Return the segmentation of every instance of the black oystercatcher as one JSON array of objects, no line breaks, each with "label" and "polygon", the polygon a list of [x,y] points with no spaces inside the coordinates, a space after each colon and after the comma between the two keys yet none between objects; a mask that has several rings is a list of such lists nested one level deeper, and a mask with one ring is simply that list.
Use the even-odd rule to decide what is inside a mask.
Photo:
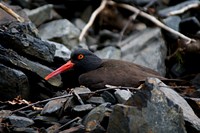
[{"label": "black oystercatcher", "polygon": [[124,61],[118,60],[109,59],[105,60],[101,59],[90,51],[89,51],[85,49],[78,49],[73,52],[72,52],[70,60],[65,64],[60,67],[56,70],[51,73],[47,76],[44,78],[47,80],[56,75],[68,70],[73,69],[78,74],[77,79],[79,83],[79,85],[83,85],[90,88],[94,89],[98,89],[105,88],[106,84],[110,85],[119,86],[131,87],[135,87],[139,85],[139,81],[143,80],[147,77],[152,77],[163,78],[165,77],[162,77],[156,72],[151,69],[132,63]]}]

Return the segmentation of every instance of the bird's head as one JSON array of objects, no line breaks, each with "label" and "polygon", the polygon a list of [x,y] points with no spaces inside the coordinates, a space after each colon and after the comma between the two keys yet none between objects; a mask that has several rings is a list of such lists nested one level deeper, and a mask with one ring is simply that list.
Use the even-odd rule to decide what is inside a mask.
[{"label": "bird's head", "polygon": [[85,49],[77,49],[71,53],[71,57],[69,61],[65,64],[60,67],[45,77],[46,81],[47,80],[63,72],[73,68],[76,70],[77,70],[83,73],[86,72],[93,70],[97,68],[101,65],[102,61],[101,59],[90,51]]}]

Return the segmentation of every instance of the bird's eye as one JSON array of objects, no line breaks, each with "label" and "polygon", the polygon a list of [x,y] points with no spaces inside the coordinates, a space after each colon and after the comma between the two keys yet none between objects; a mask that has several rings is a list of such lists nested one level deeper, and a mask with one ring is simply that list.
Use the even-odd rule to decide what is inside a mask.
[{"label": "bird's eye", "polygon": [[84,55],[83,54],[79,54],[78,57],[79,61],[80,60],[84,58]]}]

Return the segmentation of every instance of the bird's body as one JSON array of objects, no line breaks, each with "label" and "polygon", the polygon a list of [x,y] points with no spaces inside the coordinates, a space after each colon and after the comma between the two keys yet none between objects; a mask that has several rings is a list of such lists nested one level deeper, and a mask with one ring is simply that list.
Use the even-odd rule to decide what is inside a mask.
[{"label": "bird's body", "polygon": [[91,52],[87,50],[83,49],[79,49],[74,51],[71,55],[71,59],[65,64],[50,74],[45,78],[47,80],[52,77],[62,72],[73,68],[75,73],[77,70],[78,76],[77,74],[77,79],[74,80],[78,80],[79,84],[94,89],[98,89],[105,88],[105,84],[117,86],[134,87],[138,86],[139,81],[143,80],[147,77],[156,77],[161,79],[165,77],[161,77],[158,73],[151,69],[132,63],[124,61],[118,60],[106,59],[108,60],[103,60],[98,57]]}]

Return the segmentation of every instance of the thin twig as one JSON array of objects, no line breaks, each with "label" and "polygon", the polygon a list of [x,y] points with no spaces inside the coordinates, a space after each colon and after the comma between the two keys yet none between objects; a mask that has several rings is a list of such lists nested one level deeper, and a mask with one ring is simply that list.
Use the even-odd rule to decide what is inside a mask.
[{"label": "thin twig", "polygon": [[[38,104],[47,102],[52,100],[61,99],[59,98],[64,98],[69,97],[74,95],[72,94],[66,94],[66,95],[55,97],[47,99],[33,103],[23,107],[15,110],[11,112],[14,113],[24,109],[31,107]],[[125,89],[138,90],[137,88],[132,87],[128,87],[114,86],[110,87],[112,86],[106,85],[108,86],[105,86],[109,88],[100,89],[92,92],[89,92],[79,93],[79,95],[86,94],[93,94],[101,92],[107,90],[121,89]]]},{"label": "thin twig", "polygon": [[17,14],[11,9],[5,6],[4,4],[0,3],[0,7],[9,14],[15,18],[20,22],[24,22],[24,18],[21,17]]},{"label": "thin twig", "polygon": [[173,29],[165,25],[154,17],[155,16],[152,16],[142,11],[141,11],[138,9],[130,5],[126,4],[119,4],[111,0],[112,1],[107,1],[107,4],[111,5],[115,5],[119,7],[124,8],[135,13],[139,12],[139,15],[145,18],[146,18],[151,21],[158,26],[166,30],[167,31],[179,36],[180,37],[186,40],[187,40],[187,44],[192,43],[190,42],[195,42],[195,40],[188,37],[184,35],[177,31],[176,31]]},{"label": "thin twig", "polygon": [[105,8],[107,1],[108,0],[102,0],[101,4],[92,14],[89,21],[83,29],[79,37],[79,41],[83,41],[82,40],[84,36],[88,30],[92,25],[97,15]]},{"label": "thin twig", "polygon": [[[47,99],[33,103],[23,107],[16,110],[12,111],[12,113],[18,112],[19,111],[30,107],[41,103],[47,102],[52,100],[61,99],[59,98],[64,98],[69,97],[74,95],[72,94],[66,94],[66,95],[55,97]],[[83,94],[90,94],[94,92],[88,92],[86,93],[80,93]]]},{"label": "thin twig", "polygon": [[77,98],[81,105],[84,105],[84,103],[82,99],[81,98],[78,93],[75,92],[77,91],[73,91],[73,93]]}]

